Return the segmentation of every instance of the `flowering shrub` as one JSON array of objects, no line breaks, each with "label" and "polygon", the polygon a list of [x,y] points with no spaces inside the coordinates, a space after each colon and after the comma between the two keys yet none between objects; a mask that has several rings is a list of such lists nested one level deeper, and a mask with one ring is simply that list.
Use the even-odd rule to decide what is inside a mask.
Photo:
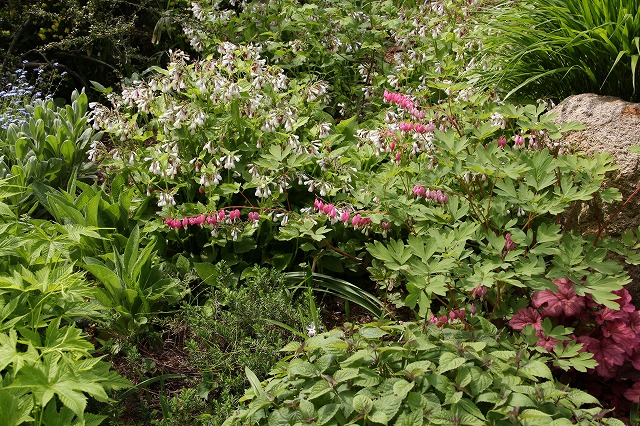
[{"label": "flowering shrub", "polygon": [[[347,117],[355,115],[362,117],[378,111],[376,95],[385,84],[395,89],[411,87],[426,93],[435,101],[454,77],[448,80],[446,76],[457,76],[459,68],[466,66],[466,57],[478,46],[463,38],[475,24],[475,13],[482,3],[470,0],[432,1],[419,4],[412,2],[390,2],[377,0],[363,3],[341,0],[297,2],[293,0],[259,1],[243,2],[230,9],[226,3],[195,0],[190,3],[194,20],[184,27],[193,49],[204,52],[213,52],[219,43],[229,41],[239,44],[249,41],[262,47],[268,60],[273,63],[281,64],[289,76],[317,76],[328,83],[331,96],[330,109],[334,116]],[[444,80],[438,89],[428,88],[426,82],[431,79]]]},{"label": "flowering shrub", "polygon": [[[194,21],[185,27],[185,32],[197,51],[212,52],[220,42],[229,40],[239,44],[248,40],[261,47],[267,60],[271,63],[282,65],[286,74],[298,78],[311,75],[328,82],[333,96],[331,110],[342,116],[347,116],[363,109],[365,100],[371,96],[373,81],[380,78],[378,70],[382,66],[388,41],[387,31],[392,28],[392,22],[389,18],[397,15],[399,11],[389,3],[378,1],[361,6],[349,1],[333,0],[326,2],[308,2],[301,4],[293,0],[279,0],[265,3],[258,1],[244,2],[232,9],[222,3],[197,0],[191,2]],[[384,15],[387,19],[376,19]]]},{"label": "flowering shrub", "polygon": [[[241,189],[253,188],[256,202],[269,198],[273,191],[282,195],[296,177],[277,167],[287,156],[291,165],[308,163],[312,155],[317,155],[322,147],[320,137],[325,137],[330,118],[321,112],[326,86],[322,81],[289,81],[279,68],[266,65],[255,46],[237,46],[227,43],[220,46],[220,56],[216,59],[207,59],[188,64],[186,55],[176,52],[168,69],[159,71],[154,78],[124,90],[121,97],[111,96],[113,108],[97,107],[94,111],[94,125],[111,131],[125,143],[109,154],[123,166],[145,165],[147,172],[137,170],[130,175],[137,183],[145,186],[148,193],[157,195],[159,207],[176,206],[176,196],[181,204],[201,199],[229,203]],[[90,157],[96,161],[106,152],[99,142],[91,150]],[[252,156],[264,150],[266,155],[254,162]],[[240,177],[247,182],[238,186],[233,180]],[[332,187],[329,183],[321,182],[327,188]]]},{"label": "flowering shrub", "polygon": [[[107,129],[124,142],[110,152],[114,164],[150,196],[155,196],[170,230],[211,228],[209,238],[197,232],[201,251],[203,237],[233,256],[258,250],[273,264],[286,269],[300,254],[285,245],[281,254],[273,250],[275,241],[295,241],[306,255],[313,254],[319,266],[330,264],[326,256],[357,262],[347,267],[367,266],[372,278],[395,300],[427,316],[434,298],[451,298],[438,304],[460,310],[478,284],[489,289],[481,304],[494,316],[509,314],[522,295],[520,288],[541,290],[550,286],[549,279],[567,275],[578,280],[588,271],[585,288],[598,303],[608,303],[625,282],[621,267],[605,260],[606,250],[596,248],[586,239],[562,229],[574,204],[595,197],[607,172],[613,169],[605,155],[585,158],[564,148],[555,156],[538,141],[545,137],[557,138],[561,131],[542,114],[544,108],[501,105],[477,97],[466,101],[456,94],[456,104],[421,104],[418,97],[387,91],[382,96],[392,107],[357,130],[353,118],[333,125],[332,118],[321,111],[327,88],[322,81],[288,79],[279,68],[266,65],[255,46],[235,46],[228,43],[220,46],[219,56],[189,64],[185,56],[176,52],[170,67],[112,97],[113,108],[99,106],[94,109],[94,126]],[[89,154],[95,160],[107,153],[97,141]],[[615,191],[601,194],[605,201],[615,199]],[[238,218],[252,212],[251,226]],[[260,226],[261,217],[279,226]],[[572,256],[578,246],[585,257]],[[331,248],[328,256],[322,246]]]},{"label": "flowering shrub", "polygon": [[[202,49],[203,59],[193,60],[175,51],[167,68],[155,68],[109,97],[111,105],[95,105],[92,125],[109,133],[112,139],[94,143],[89,153],[109,178],[116,175],[157,210],[158,220],[146,222],[144,231],[166,235],[165,255],[179,255],[200,269],[223,258],[238,274],[257,262],[295,273],[332,273],[375,288],[388,306],[404,307],[442,331],[453,325],[472,329],[482,316],[500,324],[528,303],[531,293],[553,289],[552,281],[562,277],[581,284],[579,294],[608,309],[616,309],[619,290],[629,281],[620,264],[608,259],[611,243],[571,232],[572,216],[580,204],[599,197],[605,203],[620,198],[616,190],[599,191],[607,173],[614,169],[607,154],[587,157],[555,142],[563,131],[579,128],[571,123],[558,128],[545,114],[544,105],[514,106],[457,79],[459,68],[469,66],[465,51],[477,48],[466,43],[468,8],[452,12],[460,4],[444,5],[437,1],[421,8],[381,8],[390,16],[352,13],[354,7],[319,12],[314,1],[284,9],[285,22],[272,17],[271,7],[284,2],[238,4],[236,14],[195,1],[192,9],[205,28],[218,28],[217,36],[192,33],[194,45]],[[361,51],[332,50],[327,43],[332,22],[375,33],[364,41]],[[543,358],[561,367],[587,370],[596,364],[576,341]],[[547,323],[541,320],[542,343],[551,348],[562,334],[547,332]],[[357,80],[367,103],[340,85]],[[298,23],[309,20],[312,11],[317,14],[307,30]],[[363,66],[355,75],[352,61],[361,61]],[[340,111],[343,97],[354,102]],[[569,312],[577,308],[570,303],[561,306]],[[296,43],[308,43],[299,52]],[[335,69],[322,68],[324,60]],[[253,42],[238,41],[246,36]]]},{"label": "flowering shrub", "polygon": [[[480,285],[487,290],[480,304],[490,315],[502,316],[519,303],[523,288],[542,290],[564,270],[574,276],[587,276],[586,291],[603,303],[615,297],[609,292],[620,289],[625,282],[620,267],[611,262],[576,265],[591,257],[604,261],[606,250],[596,248],[585,238],[567,231],[570,206],[594,196],[609,167],[604,157],[588,159],[564,149],[556,157],[539,142],[546,135],[557,138],[558,129],[535,107],[518,108],[486,102],[459,101],[449,109],[439,105],[416,106],[416,101],[407,102],[403,96],[387,93],[384,98],[399,106],[385,114],[388,124],[383,128],[360,131],[363,153],[367,145],[373,157],[380,158],[375,180],[365,187],[375,194],[378,211],[387,212],[386,220],[397,230],[389,241],[379,240],[367,244],[367,250],[374,259],[369,270],[381,287],[389,289],[406,280],[407,296],[403,302],[426,315],[434,298],[442,298],[436,307],[444,303],[448,309],[462,309],[477,297],[472,292]],[[584,256],[575,257],[571,254],[577,247]],[[587,178],[587,170],[600,170]],[[401,229],[408,229],[409,236],[404,238]]]},{"label": "flowering shrub", "polygon": [[[557,290],[546,290],[534,293],[532,298],[531,307],[523,307],[508,321],[513,330],[522,330],[530,326],[538,338],[537,345],[543,347],[548,351],[560,350],[563,345],[571,341],[582,343],[582,350],[592,354],[597,364],[593,370],[601,382],[611,383],[606,392],[594,392],[602,398],[615,399],[614,405],[621,408],[625,403],[618,400],[622,395],[633,403],[638,403],[638,372],[640,368],[640,313],[631,302],[631,297],[626,288],[616,291],[615,308],[607,307],[594,301],[590,294],[585,294],[583,286],[565,278],[554,279]],[[551,319],[553,324],[562,326],[566,329],[562,336],[548,335],[543,328],[544,319]]]}]

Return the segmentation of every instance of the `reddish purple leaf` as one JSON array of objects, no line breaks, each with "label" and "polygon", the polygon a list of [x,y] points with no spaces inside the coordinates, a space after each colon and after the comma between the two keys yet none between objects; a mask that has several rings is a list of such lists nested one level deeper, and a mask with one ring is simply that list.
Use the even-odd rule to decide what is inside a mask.
[{"label": "reddish purple leaf", "polygon": [[540,331],[542,327],[542,318],[539,311],[533,308],[521,308],[511,319],[508,324],[515,330],[521,330],[528,325],[532,325],[536,331]]},{"label": "reddish purple leaf", "polygon": [[577,296],[573,288],[573,282],[565,278],[563,279],[557,279],[553,281],[556,285],[559,291],[555,292],[550,290],[546,290],[534,293],[532,300],[532,306],[538,308],[542,307],[542,315],[557,318],[563,315],[569,317],[576,316],[580,314],[585,307],[585,301],[583,297]]}]

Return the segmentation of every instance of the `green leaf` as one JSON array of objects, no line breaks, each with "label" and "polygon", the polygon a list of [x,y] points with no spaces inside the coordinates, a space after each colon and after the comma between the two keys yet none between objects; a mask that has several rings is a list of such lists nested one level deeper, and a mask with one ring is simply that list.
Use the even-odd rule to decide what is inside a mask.
[{"label": "green leaf", "polygon": [[314,377],[318,376],[318,370],[314,365],[307,361],[301,361],[303,362],[292,363],[289,368],[289,374],[291,378],[300,377]]},{"label": "green leaf", "polygon": [[378,339],[388,334],[389,333],[377,327],[373,326],[369,326],[365,325],[358,330],[358,333],[363,337],[369,339]]},{"label": "green leaf", "polygon": [[476,418],[484,421],[485,417],[480,410],[473,401],[466,398],[462,398],[457,404],[460,408],[470,415],[474,416]]},{"label": "green leaf", "polygon": [[534,421],[536,425],[539,422],[549,422],[553,418],[548,414],[538,410],[534,409],[525,409],[520,412],[518,417],[523,420],[530,421]]},{"label": "green leaf", "polygon": [[343,368],[336,371],[333,376],[333,379],[338,383],[344,382],[356,378],[359,374],[359,370],[356,368]]},{"label": "green leaf", "polygon": [[90,356],[90,351],[95,349],[92,343],[87,340],[80,329],[72,326],[67,326],[60,328],[60,317],[50,322],[47,328],[44,346],[41,350],[43,355],[50,352],[71,353],[81,354],[86,356]]},{"label": "green leaf", "polygon": [[3,389],[0,389],[0,418],[3,426],[16,426],[26,422],[34,421],[30,414],[33,408],[32,399],[27,396],[24,396],[20,398]]},{"label": "green leaf", "polygon": [[599,193],[600,196],[602,200],[606,203],[611,203],[615,201],[621,201],[622,199],[622,195],[618,189],[619,188],[615,188],[611,187],[607,188]]},{"label": "green leaf", "polygon": [[511,406],[526,407],[534,407],[538,405],[532,401],[529,397],[523,394],[514,392],[510,395],[509,399],[509,403]]},{"label": "green leaf", "polygon": [[571,389],[565,397],[578,407],[581,407],[582,405],[591,404],[597,405],[600,404],[599,400],[590,394],[581,390],[577,389]]},{"label": "green leaf", "polygon": [[373,406],[376,412],[383,412],[388,420],[393,419],[397,413],[401,406],[403,401],[404,397],[396,395],[386,395],[382,397],[377,399],[373,402]]},{"label": "green leaf", "polygon": [[362,414],[368,414],[372,410],[373,406],[373,401],[368,396],[360,394],[361,395],[356,395],[353,399],[352,404],[353,408],[357,413]]},{"label": "green leaf", "polygon": [[389,421],[389,418],[385,412],[381,411],[375,411],[367,417],[369,421],[380,424],[387,425]]},{"label": "green leaf", "polygon": [[304,419],[311,419],[315,417],[315,409],[314,404],[309,401],[305,399],[300,399],[299,404],[299,409],[301,414]]},{"label": "green leaf", "polygon": [[27,154],[29,151],[29,142],[27,138],[24,137],[19,139],[15,142],[15,148],[16,156],[17,158],[22,160],[26,159]]},{"label": "green leaf", "polygon": [[66,140],[61,144],[60,149],[60,151],[64,159],[67,163],[68,164],[73,164],[74,156],[76,149],[74,142],[70,140]]},{"label": "green leaf", "polygon": [[552,374],[550,369],[545,363],[538,360],[529,360],[525,363],[521,363],[520,371],[531,375],[536,377],[540,377],[552,380]]},{"label": "green leaf", "polygon": [[446,372],[457,368],[466,363],[465,359],[454,354],[449,352],[445,352],[440,356],[439,361],[438,371],[441,375]]},{"label": "green leaf", "polygon": [[218,279],[219,273],[217,269],[214,264],[207,262],[198,262],[193,264],[194,269],[201,280],[211,287],[215,287],[218,283]]},{"label": "green leaf", "polygon": [[31,366],[25,366],[20,370],[13,383],[6,388],[9,389],[22,389],[33,394],[35,400],[41,407],[45,407],[56,394],[61,402],[80,418],[83,417],[87,399],[82,393],[85,384],[78,381],[64,368],[59,364],[61,356],[57,356],[45,356],[42,363]]},{"label": "green leaf", "polygon": [[111,269],[106,267],[101,261],[93,258],[85,258],[82,267],[89,272],[104,285],[106,293],[99,293],[99,301],[108,307],[116,307],[121,300],[121,293],[125,290],[125,286],[121,281],[117,274]]},{"label": "green leaf", "polygon": [[56,406],[55,399],[48,404],[44,410],[45,426],[65,426],[72,425],[75,415],[70,409],[66,407],[62,407],[58,413]]},{"label": "green leaf", "polygon": [[12,367],[12,375],[14,375],[22,369],[25,364],[30,364],[36,361],[39,356],[37,352],[30,343],[26,352],[19,351],[17,347],[18,343],[18,337],[15,329],[10,329],[8,335],[0,332],[0,371],[4,371],[10,364]]},{"label": "green leaf", "polygon": [[395,423],[396,426],[422,426],[424,422],[423,421],[423,411],[415,410],[410,412],[402,411],[399,415]]},{"label": "green leaf", "polygon": [[91,80],[89,81],[95,90],[101,93],[106,94],[110,94],[113,89],[110,87],[107,88],[105,87],[101,84],[95,81]]},{"label": "green leaf", "polygon": [[340,404],[333,403],[324,405],[318,409],[317,414],[316,425],[323,425],[327,423],[333,419],[340,408]]},{"label": "green leaf", "polygon": [[402,379],[394,383],[393,388],[393,390],[394,394],[402,399],[404,399],[408,393],[412,390],[415,385],[415,382],[409,382],[405,380]]},{"label": "green leaf", "polygon": [[261,384],[259,380],[253,371],[247,366],[245,366],[245,374],[255,395],[261,395],[265,392],[264,391]]},{"label": "green leaf", "polygon": [[[331,386],[326,380],[322,380],[315,383],[309,392],[308,399],[311,400],[315,399],[332,391],[333,388]],[[318,412],[319,416],[321,415],[321,408]]]}]

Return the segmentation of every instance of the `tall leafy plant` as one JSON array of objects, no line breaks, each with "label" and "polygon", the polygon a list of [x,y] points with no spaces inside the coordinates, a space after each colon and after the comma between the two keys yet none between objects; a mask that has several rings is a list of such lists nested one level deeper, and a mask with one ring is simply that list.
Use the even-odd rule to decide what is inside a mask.
[{"label": "tall leafy plant", "polygon": [[[99,322],[104,319],[103,307],[94,301],[97,296],[95,287],[88,284],[84,273],[75,271],[70,256],[82,243],[73,229],[40,220],[34,220],[16,213],[17,207],[0,201],[0,307],[0,418],[3,425],[14,426],[26,423],[37,425],[68,424],[99,424],[105,417],[88,413],[88,398],[103,402],[109,401],[108,391],[128,387],[128,382],[110,369],[110,365],[93,355],[95,347],[79,325],[88,321]],[[0,200],[21,193],[25,190],[4,180],[0,184]]]},{"label": "tall leafy plant", "polygon": [[98,289],[97,298],[103,305],[115,311],[116,315],[112,324],[112,328],[115,334],[126,336],[136,335],[146,329],[151,316],[158,313],[160,309],[170,303],[176,303],[184,294],[185,290],[181,288],[178,279],[167,276],[160,264],[154,263],[155,251],[155,242],[148,243],[144,248],[140,249],[140,231],[136,225],[129,237],[123,254],[115,246],[113,252],[100,258],[92,257],[87,257],[83,259],[82,267],[93,275],[104,286]]}]

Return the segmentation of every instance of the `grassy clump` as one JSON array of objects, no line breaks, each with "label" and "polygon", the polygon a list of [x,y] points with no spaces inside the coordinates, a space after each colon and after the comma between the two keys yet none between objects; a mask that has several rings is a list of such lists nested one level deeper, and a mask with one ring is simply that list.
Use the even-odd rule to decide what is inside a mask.
[{"label": "grassy clump", "polygon": [[638,73],[637,64],[640,52],[640,0],[595,0],[591,1],[571,0],[517,0],[498,4],[487,10],[487,14],[482,18],[478,36],[483,45],[479,63],[486,65],[479,75],[481,85],[500,88],[509,96],[516,93],[519,97],[531,100],[549,98],[561,99],[570,95],[590,92],[598,94],[616,96],[626,100],[637,100],[636,77]]}]

